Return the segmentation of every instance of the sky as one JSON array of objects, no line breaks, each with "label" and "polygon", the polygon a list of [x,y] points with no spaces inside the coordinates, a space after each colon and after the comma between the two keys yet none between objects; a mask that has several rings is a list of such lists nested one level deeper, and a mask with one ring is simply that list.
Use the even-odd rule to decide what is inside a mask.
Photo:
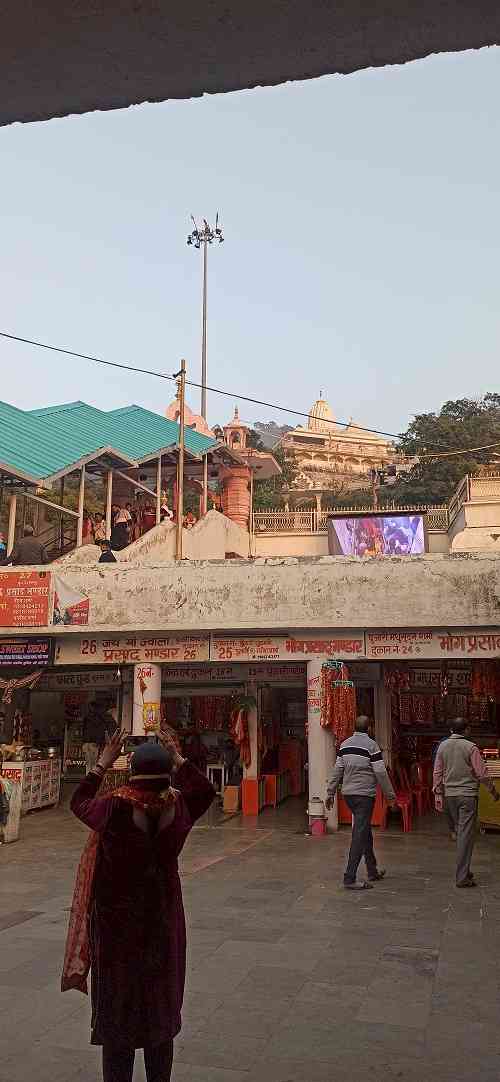
[{"label": "sky", "polygon": [[[208,318],[208,383],[231,392],[229,398],[209,395],[209,422],[224,423],[232,415],[237,393],[306,412],[322,390],[337,417],[398,434],[416,413],[436,410],[448,399],[498,391],[500,194],[500,48],[431,57],[411,64],[186,101],[141,106],[0,129],[2,190],[0,262],[1,330],[166,373],[174,373],[185,356],[190,378],[200,379],[201,254],[185,244],[192,214],[214,221],[218,209],[226,241],[209,249]],[[174,396],[171,383],[148,376],[115,371],[0,339],[1,398],[22,408],[83,399],[106,410],[134,402],[162,412]],[[291,414],[239,402],[242,419],[299,422]],[[199,410],[199,391],[190,391],[187,401]]]}]

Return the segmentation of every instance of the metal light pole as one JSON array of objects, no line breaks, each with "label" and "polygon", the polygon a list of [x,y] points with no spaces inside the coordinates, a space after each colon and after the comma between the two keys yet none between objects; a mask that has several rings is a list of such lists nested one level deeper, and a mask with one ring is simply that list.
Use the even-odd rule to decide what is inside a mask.
[{"label": "metal light pole", "polygon": [[179,441],[177,471],[177,510],[176,533],[176,560],[182,560],[183,556],[183,518],[184,484],[184,462],[185,440],[185,422],[184,417],[185,395],[186,371],[186,363],[184,359],[181,362],[181,367],[179,372],[175,374],[175,378],[179,378],[178,389],[180,410],[179,427]]},{"label": "metal light pole", "polygon": [[[220,244],[224,240],[217,213],[214,229],[204,218],[202,227],[198,227],[195,218],[191,216],[194,227],[192,232],[188,235],[187,244],[198,249],[203,248],[203,275],[202,298],[202,337],[201,360],[201,407],[200,411],[203,418],[207,421],[207,263],[208,246],[216,241]],[[203,460],[203,500],[202,513],[206,515],[208,498],[208,459],[206,455]]]}]

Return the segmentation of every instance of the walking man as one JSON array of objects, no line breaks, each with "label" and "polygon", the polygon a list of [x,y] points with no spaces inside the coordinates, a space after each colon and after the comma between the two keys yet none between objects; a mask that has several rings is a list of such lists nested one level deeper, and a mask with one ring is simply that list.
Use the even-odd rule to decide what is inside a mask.
[{"label": "walking man", "polygon": [[[326,808],[331,810],[337,789],[342,783],[342,794],[353,816],[352,837],[347,866],[344,876],[344,888],[351,890],[372,889],[372,883],[385,877],[385,871],[378,869],[373,847],[373,838],[371,822],[378,783],[381,787],[388,801],[392,806],[396,798],[380,749],[369,733],[370,722],[368,717],[363,715],[356,718],[354,734],[342,743],[337,752],[337,758],[332,778],[328,786]],[[356,878],[358,867],[364,855],[369,882],[357,883]]]},{"label": "walking man", "polygon": [[458,717],[451,725],[451,736],[439,746],[436,756],[433,775],[433,788],[437,811],[443,811],[443,796],[447,812],[454,824],[457,847],[456,884],[457,888],[469,888],[477,886],[470,868],[475,837],[479,786],[482,781],[496,802],[500,799],[493,782],[488,775],[486,763],[476,745],[470,741],[470,727],[466,719]]}]

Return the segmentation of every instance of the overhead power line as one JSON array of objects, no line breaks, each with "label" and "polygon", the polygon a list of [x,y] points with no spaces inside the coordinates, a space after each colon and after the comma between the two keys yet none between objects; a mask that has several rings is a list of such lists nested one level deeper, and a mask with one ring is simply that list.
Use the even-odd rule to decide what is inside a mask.
[{"label": "overhead power line", "polygon": [[[173,374],[164,373],[121,362],[117,362],[62,347],[6,332],[0,330],[0,337],[23,344],[98,364],[143,375],[147,375],[167,381],[176,382],[178,378]],[[208,386],[206,390],[218,395],[260,406],[298,417],[309,418],[310,414],[287,407],[216,387]],[[451,451],[437,451],[429,453],[418,453],[419,459],[430,459],[469,454],[500,447],[500,440],[498,442],[473,448],[459,449]],[[401,440],[402,435],[356,424],[355,429],[359,431],[385,436],[397,440]],[[349,428],[351,423],[327,418],[322,418],[323,423]],[[203,385],[193,380],[186,380],[186,385],[200,389]]]},{"label": "overhead power line", "polygon": [[[0,331],[0,337],[39,348],[99,364],[140,374],[144,374],[171,381],[176,381],[176,376],[119,362],[110,361],[96,356],[86,354],[6,332]],[[296,416],[308,418],[309,413],[267,402],[235,392],[208,386],[206,391],[223,396],[261,406]],[[359,425],[355,425],[356,430],[387,436],[399,440],[402,435]],[[352,423],[324,418],[325,423],[347,427]],[[187,379],[185,384],[195,388],[201,388],[203,384]]]}]

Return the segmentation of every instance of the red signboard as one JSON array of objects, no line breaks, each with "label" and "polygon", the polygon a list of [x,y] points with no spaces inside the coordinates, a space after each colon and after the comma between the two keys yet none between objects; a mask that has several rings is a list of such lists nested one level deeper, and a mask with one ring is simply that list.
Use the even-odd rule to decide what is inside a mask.
[{"label": "red signboard", "polygon": [[46,572],[20,571],[0,572],[0,627],[46,627],[49,622],[49,604],[50,574]]}]

